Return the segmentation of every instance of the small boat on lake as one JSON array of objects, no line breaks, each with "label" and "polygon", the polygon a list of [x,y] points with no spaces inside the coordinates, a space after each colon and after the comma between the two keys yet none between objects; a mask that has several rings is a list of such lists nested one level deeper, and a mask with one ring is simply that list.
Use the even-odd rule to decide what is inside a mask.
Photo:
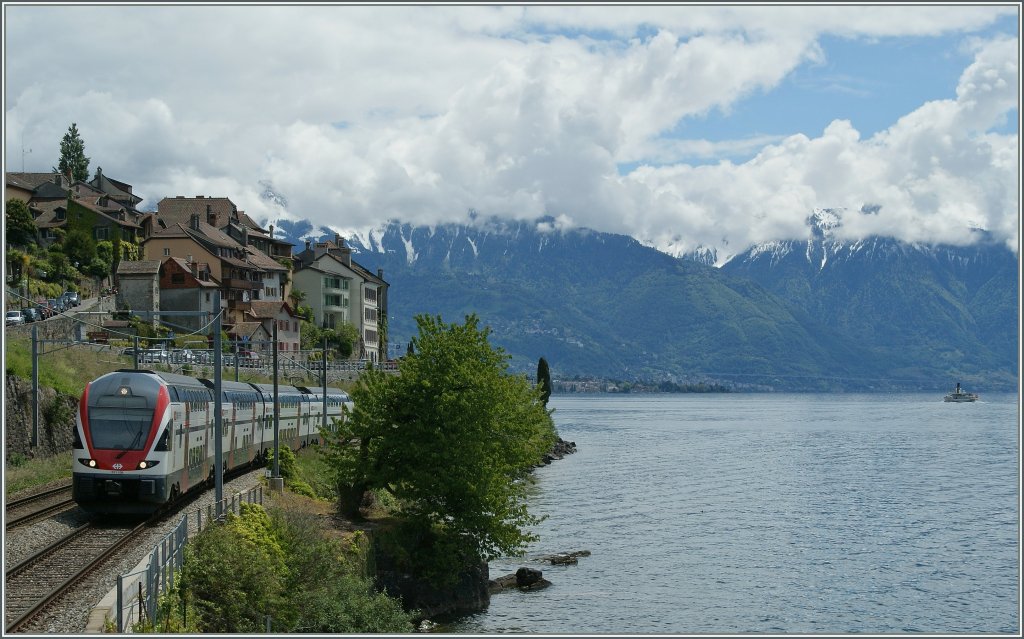
[{"label": "small boat on lake", "polygon": [[955,390],[944,397],[944,402],[973,402],[978,400],[979,398],[978,394],[966,392],[961,390],[961,384],[957,382]]}]

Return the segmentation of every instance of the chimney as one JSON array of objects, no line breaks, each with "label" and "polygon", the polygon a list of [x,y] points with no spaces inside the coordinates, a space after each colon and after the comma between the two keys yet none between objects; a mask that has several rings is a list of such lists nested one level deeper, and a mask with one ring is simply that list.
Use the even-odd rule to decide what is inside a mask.
[{"label": "chimney", "polygon": [[190,227],[194,230],[199,231],[199,213],[193,213],[190,217]]},{"label": "chimney", "polygon": [[249,242],[249,236],[248,227],[244,226],[242,228],[242,239],[241,243],[243,246],[248,246]]},{"label": "chimney", "polygon": [[377,271],[377,277],[383,281],[383,270],[382,268],[378,268]]},{"label": "chimney", "polygon": [[272,240],[274,232],[274,227],[271,223],[271,225],[269,225],[269,236]]},{"label": "chimney", "polygon": [[305,250],[308,251],[310,250],[311,244],[311,242],[308,238],[305,242]]},{"label": "chimney", "polygon": [[351,249],[346,245],[345,240],[341,238],[340,234],[335,234],[335,242],[336,248],[330,249],[329,247],[328,252],[339,257],[342,262],[351,269]]}]

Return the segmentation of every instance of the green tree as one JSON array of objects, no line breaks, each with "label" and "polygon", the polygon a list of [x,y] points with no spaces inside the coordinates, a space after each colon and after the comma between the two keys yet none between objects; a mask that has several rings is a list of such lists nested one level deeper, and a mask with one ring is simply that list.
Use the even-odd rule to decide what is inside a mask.
[{"label": "green tree", "polygon": [[98,278],[103,278],[109,276],[112,271],[113,253],[113,246],[111,242],[107,240],[96,241],[96,257],[91,261],[87,267],[87,272],[91,275]]},{"label": "green tree", "polygon": [[[399,376],[375,370],[365,372],[353,393],[354,411],[328,439],[331,460],[339,471],[339,485],[344,489],[343,502],[351,513],[365,489],[379,489],[390,493],[402,506],[400,518],[407,533],[402,543],[409,557],[432,562],[465,562],[521,552],[534,537],[525,527],[538,521],[526,511],[523,477],[553,445],[556,436],[551,418],[526,377],[507,373],[509,355],[488,343],[489,329],[480,329],[476,315],[467,316],[464,324],[444,324],[440,317],[418,316],[417,352],[401,360]],[[428,578],[429,566],[413,566]]]},{"label": "green tree", "polygon": [[[121,259],[130,261],[139,260],[140,249],[139,245],[133,241],[125,241],[121,240]],[[120,229],[116,228],[112,231],[116,235],[120,233]]]},{"label": "green tree", "polygon": [[33,217],[26,203],[14,198],[6,200],[5,210],[7,242],[12,245],[25,247],[35,243],[36,229]]},{"label": "green tree", "polygon": [[72,229],[65,236],[62,245],[64,252],[71,261],[78,263],[83,270],[90,266],[97,255],[96,243],[88,233],[79,229]]},{"label": "green tree", "polygon": [[352,324],[345,322],[335,329],[335,343],[339,356],[346,359],[352,356],[354,345],[358,342],[359,336],[359,330]]},{"label": "green tree", "polygon": [[110,275],[112,280],[116,282],[116,273],[119,263],[122,258],[122,244],[120,234],[119,232],[115,232],[111,241],[112,245],[112,254]]},{"label": "green tree", "polygon": [[269,531],[269,519],[263,511],[244,504],[241,517],[229,515],[225,525],[213,525],[200,534],[186,547],[182,578],[185,588],[199,615],[199,624],[207,633],[251,633],[263,631],[266,615],[275,613],[283,602],[285,568],[284,553]]},{"label": "green tree", "polygon": [[541,357],[538,362],[537,377],[537,385],[541,393],[541,398],[545,406],[547,405],[551,394],[551,381],[549,367],[545,358]]},{"label": "green tree", "polygon": [[60,159],[57,167],[53,168],[53,172],[68,176],[74,181],[88,181],[89,173],[88,168],[90,159],[85,156],[85,145],[78,131],[76,123],[72,123],[60,144]]},{"label": "green tree", "polygon": [[61,245],[54,243],[49,249],[47,255],[47,261],[48,265],[46,269],[48,281],[61,283],[71,278],[73,269],[71,262],[63,252]]}]

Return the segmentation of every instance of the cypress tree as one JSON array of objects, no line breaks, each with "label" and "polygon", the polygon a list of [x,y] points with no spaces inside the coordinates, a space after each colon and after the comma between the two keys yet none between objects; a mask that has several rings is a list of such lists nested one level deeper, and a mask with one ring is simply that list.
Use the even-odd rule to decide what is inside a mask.
[{"label": "cypress tree", "polygon": [[551,394],[551,382],[549,368],[548,364],[545,358],[541,357],[538,363],[537,376],[537,385],[541,388],[542,394],[542,401],[546,407]]}]

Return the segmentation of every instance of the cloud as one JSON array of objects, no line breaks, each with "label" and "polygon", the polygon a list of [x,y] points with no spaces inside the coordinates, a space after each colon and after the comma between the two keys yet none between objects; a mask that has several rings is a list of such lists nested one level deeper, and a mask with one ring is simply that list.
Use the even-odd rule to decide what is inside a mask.
[{"label": "cloud", "polygon": [[1019,219],[1017,136],[989,133],[1015,107],[1018,93],[1016,42],[1002,39],[977,45],[975,61],[962,73],[955,100],[930,101],[902,118],[890,128],[864,141],[847,120],[835,120],[815,139],[800,134],[768,146],[749,162],[696,168],[683,166],[636,169],[626,178],[654,195],[642,234],[657,246],[671,243],[682,251],[702,246],[720,247],[723,236],[740,249],[750,243],[806,236],[801,220],[815,207],[832,207],[858,211],[865,205],[877,210],[874,216],[845,216],[841,234],[854,239],[870,235],[891,235],[914,242],[968,243],[975,239],[966,229],[974,223],[991,230],[1016,251]]},{"label": "cloud", "polygon": [[[868,140],[840,119],[817,135],[764,136],[735,140],[683,140],[667,135],[679,122],[716,112],[727,115],[745,99],[774,89],[797,68],[827,56],[817,41],[825,34],[862,38],[967,32],[987,26],[1011,7],[641,7],[531,6],[512,7],[346,6],[136,6],[132,7],[6,6],[6,168],[19,170],[22,134],[40,171],[56,164],[59,140],[70,122],[78,122],[94,169],[132,184],[149,206],[171,195],[227,196],[256,219],[307,219],[336,228],[365,228],[391,218],[421,224],[466,220],[469,211],[522,219],[551,215],[559,228],[582,226],[632,234],[657,246],[687,250],[703,245],[740,250],[748,242],[801,236],[812,208],[877,206],[877,213],[843,221],[846,234],[886,232],[921,241],[957,241],[968,218],[1015,243],[1017,206],[1017,137],[991,133],[1018,104],[1016,40],[972,41],[974,61],[962,74],[955,99],[928,102]],[[744,163],[686,164],[755,151]],[[261,197],[267,181],[287,199],[287,208]]]}]

